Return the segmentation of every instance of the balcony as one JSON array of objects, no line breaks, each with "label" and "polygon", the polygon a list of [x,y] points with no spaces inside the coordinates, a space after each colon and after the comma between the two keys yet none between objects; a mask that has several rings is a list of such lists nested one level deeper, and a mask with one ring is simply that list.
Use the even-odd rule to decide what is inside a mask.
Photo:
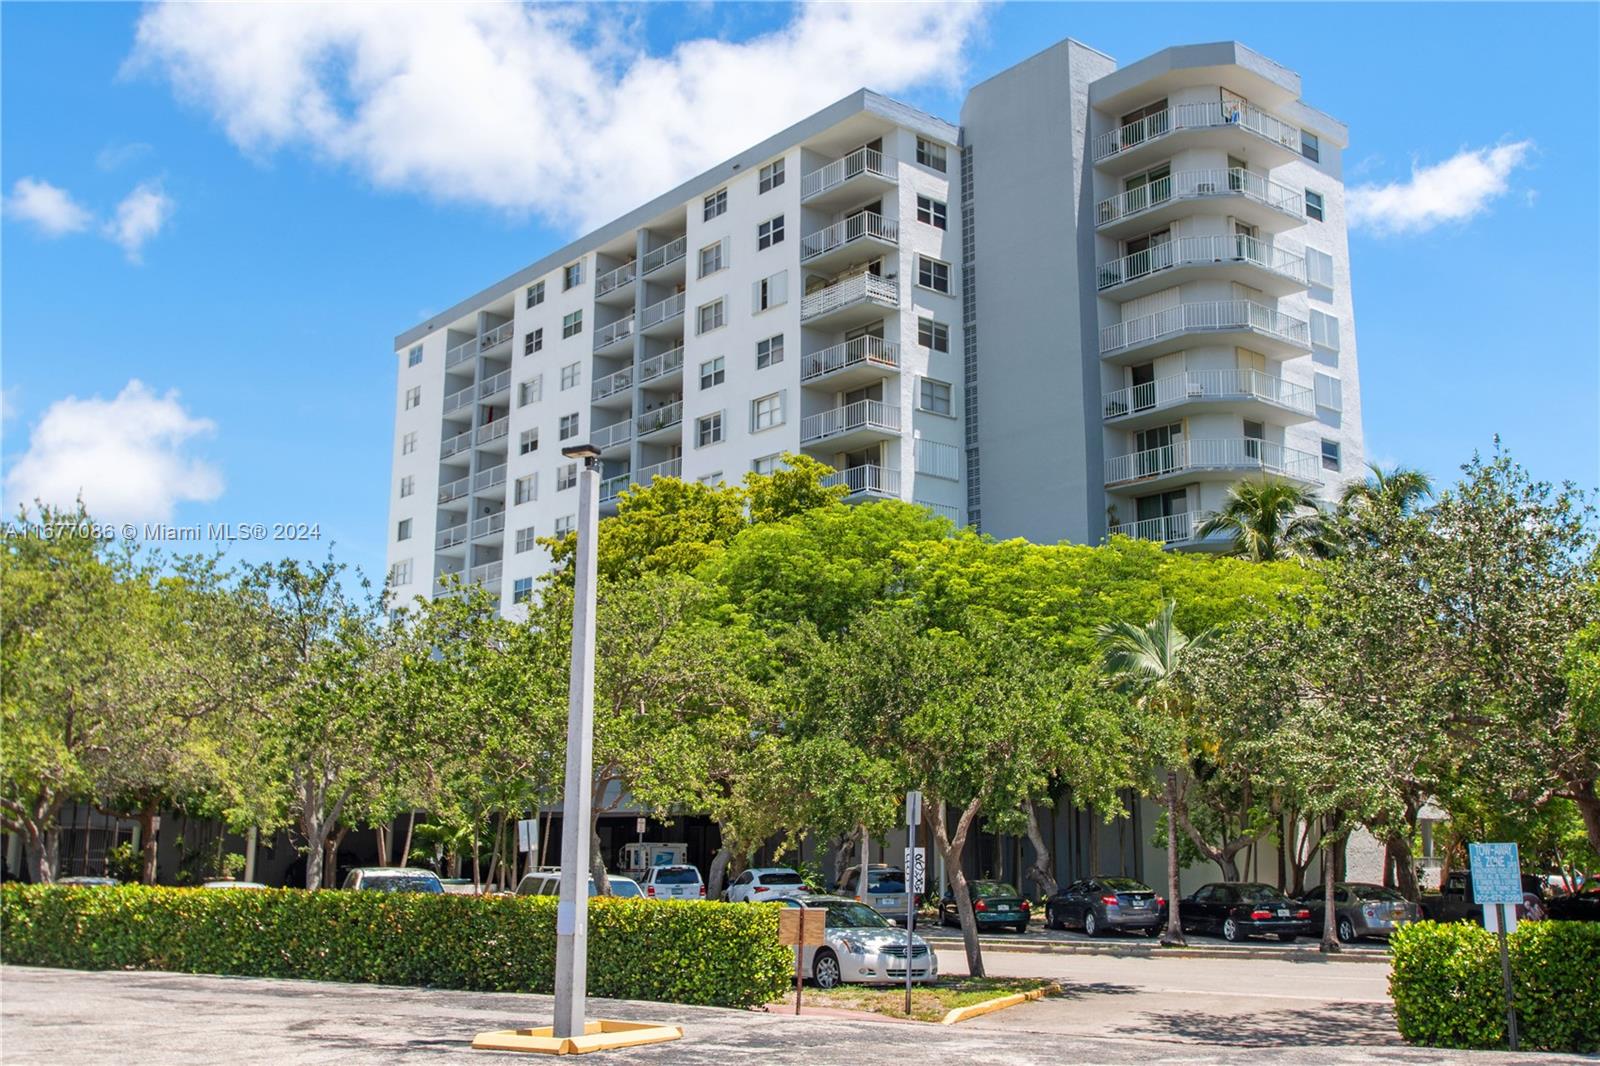
[{"label": "balcony", "polygon": [[1250,236],[1217,234],[1205,236],[1179,237],[1102,264],[1098,270],[1098,289],[1104,293],[1115,289],[1115,299],[1131,299],[1148,292],[1175,285],[1197,271],[1209,278],[1234,281],[1280,296],[1306,288],[1307,282],[1304,256]]},{"label": "balcony", "polygon": [[1218,102],[1180,104],[1096,136],[1091,153],[1096,166],[1125,173],[1159,156],[1199,144],[1234,149],[1241,153],[1257,149],[1273,163],[1284,163],[1300,157],[1301,129],[1250,104],[1228,105]]},{"label": "balcony", "polygon": [[628,286],[637,278],[638,260],[631,260],[618,267],[597,276],[595,280],[595,296],[597,301],[611,296],[613,302],[619,301],[628,291]]},{"label": "balcony", "polygon": [[1145,421],[1154,422],[1171,410],[1197,404],[1258,419],[1277,422],[1298,421],[1315,416],[1313,389],[1252,369],[1219,369],[1190,371],[1106,393],[1103,398],[1103,418],[1130,425]]},{"label": "balcony", "polygon": [[508,434],[510,424],[508,419],[502,418],[480,427],[475,432],[475,445],[482,446],[505,438]]},{"label": "balcony", "polygon": [[478,396],[479,400],[485,400],[502,393],[509,392],[511,384],[511,371],[508,369],[490,377],[479,384],[478,389]]},{"label": "balcony", "polygon": [[825,381],[843,387],[880,379],[886,374],[897,373],[901,364],[898,343],[873,336],[863,336],[805,355],[801,363],[801,382],[806,383]]},{"label": "balcony", "polygon": [[1271,474],[1310,484],[1319,482],[1320,459],[1316,456],[1257,438],[1232,438],[1183,440],[1167,446],[1110,458],[1105,461],[1105,480],[1107,487],[1135,483],[1154,488],[1197,480],[1231,480],[1250,473]]},{"label": "balcony", "polygon": [[896,281],[866,273],[861,273],[805,295],[801,303],[801,320],[808,325],[844,330],[881,318],[885,310],[897,311],[899,291]]},{"label": "balcony", "polygon": [[496,585],[501,581],[503,572],[503,564],[500,560],[473,567],[469,572],[469,582],[486,586]]},{"label": "balcony", "polygon": [[633,385],[633,367],[626,367],[615,372],[596,379],[592,384],[592,401],[599,401],[625,394]]},{"label": "balcony", "polygon": [[470,385],[465,388],[446,395],[443,404],[444,411],[448,413],[471,405],[477,399],[477,385]]},{"label": "balcony", "polygon": [[471,476],[468,475],[440,485],[438,496],[439,505],[446,504],[467,495],[471,487]]},{"label": "balcony", "polygon": [[682,457],[671,459],[645,467],[638,472],[637,482],[642,486],[648,485],[658,478],[670,477],[680,479],[682,471]]},{"label": "balcony", "polygon": [[625,491],[631,486],[631,473],[625,473],[604,479],[600,486],[600,503],[606,503],[613,502]]},{"label": "balcony", "polygon": [[1223,300],[1180,304],[1155,313],[1101,328],[1100,353],[1124,363],[1137,354],[1141,359],[1183,348],[1198,335],[1205,335],[1206,343],[1244,345],[1269,356],[1289,357],[1310,351],[1307,323],[1250,300]]},{"label": "balcony", "polygon": [[503,462],[498,465],[481,470],[472,477],[472,489],[474,493],[488,491],[504,485],[506,480],[507,464]]},{"label": "balcony", "polygon": [[806,417],[801,421],[800,438],[803,445],[817,444],[825,442],[841,451],[849,450],[852,446],[899,435],[901,422],[899,408],[875,400],[863,400],[844,406],[831,409]]},{"label": "balcony", "polygon": [[440,459],[444,460],[471,447],[473,439],[473,431],[469,430],[447,438],[442,441],[440,451]]},{"label": "balcony", "polygon": [[1114,525],[1108,529],[1108,534],[1155,541],[1168,545],[1186,544],[1193,539],[1193,529],[1200,524],[1203,516],[1185,512],[1176,514]]},{"label": "balcony", "polygon": [[801,238],[800,262],[817,270],[828,271],[841,269],[850,263],[871,259],[898,247],[898,223],[873,212],[861,212]]},{"label": "balcony", "polygon": [[[648,277],[669,266],[683,262],[686,254],[687,240],[686,236],[682,236],[658,248],[646,253],[640,261],[640,277]],[[682,274],[682,270],[675,272]]]},{"label": "balcony", "polygon": [[459,365],[476,356],[477,352],[477,338],[468,341],[450,348],[446,353],[445,362],[446,370]]},{"label": "balcony", "polygon": [[900,471],[885,468],[875,464],[869,464],[837,471],[822,478],[821,483],[825,488],[840,484],[847,488],[846,500],[865,498],[898,498],[900,493]]},{"label": "balcony", "polygon": [[684,348],[682,344],[641,362],[639,373],[639,383],[643,384],[660,379],[669,380],[679,375],[683,367]]},{"label": "balcony", "polygon": [[467,523],[462,523],[454,526],[439,530],[436,534],[435,546],[438,551],[448,550],[464,543],[467,539],[468,527]]},{"label": "balcony", "polygon": [[508,345],[514,335],[514,322],[507,322],[480,335],[477,342],[479,354],[487,355],[504,345]]},{"label": "balcony", "polygon": [[613,349],[620,350],[624,344],[630,341],[634,334],[635,316],[631,314],[596,329],[593,340],[593,351],[598,354],[609,354]]},{"label": "balcony", "polygon": [[866,195],[870,189],[897,184],[895,160],[885,157],[879,150],[863,147],[804,175],[801,180],[801,203],[818,206],[837,200],[849,200],[859,195]]},{"label": "balcony", "polygon": [[505,514],[504,511],[481,517],[471,522],[470,533],[471,539],[476,540],[502,533],[505,526]]},{"label": "balcony", "polygon": [[683,315],[685,308],[686,294],[679,292],[644,308],[639,316],[639,327],[645,334],[660,334],[673,331],[666,326]]},{"label": "balcony", "polygon": [[590,435],[590,443],[604,451],[626,447],[634,437],[634,421],[630,417],[619,422],[594,429]]},{"label": "balcony", "polygon": [[1099,232],[1109,235],[1149,229],[1183,214],[1183,205],[1196,200],[1227,199],[1227,210],[1234,216],[1272,231],[1287,224],[1299,225],[1305,222],[1303,192],[1243,168],[1183,170],[1100,201],[1096,207],[1096,225]]},{"label": "balcony", "polygon": [[680,400],[645,412],[636,417],[636,433],[641,437],[674,429],[682,423],[682,401]]}]

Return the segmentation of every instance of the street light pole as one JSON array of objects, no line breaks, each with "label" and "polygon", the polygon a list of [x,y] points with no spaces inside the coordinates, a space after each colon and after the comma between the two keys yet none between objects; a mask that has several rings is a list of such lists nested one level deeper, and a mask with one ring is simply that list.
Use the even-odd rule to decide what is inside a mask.
[{"label": "street light pole", "polygon": [[590,840],[594,678],[599,458],[599,450],[591,444],[562,449],[565,457],[581,461],[577,526],[568,727],[556,949],[554,1037],[577,1037],[585,1034],[587,959],[587,917]]}]

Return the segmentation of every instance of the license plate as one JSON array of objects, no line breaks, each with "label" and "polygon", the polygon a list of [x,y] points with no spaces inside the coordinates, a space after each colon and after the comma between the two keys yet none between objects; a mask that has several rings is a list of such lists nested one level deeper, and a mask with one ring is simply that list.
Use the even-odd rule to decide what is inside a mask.
[{"label": "license plate", "polygon": [[1277,912],[1278,917],[1283,918],[1288,918],[1290,913],[1287,909],[1279,909]]},{"label": "license plate", "polygon": [[1011,910],[1010,905],[1006,904],[999,904],[995,907],[997,911],[1007,911]]},{"label": "license plate", "polygon": [[902,898],[894,896],[884,896],[878,898],[878,906],[883,907],[904,908],[905,902]]},{"label": "license plate", "polygon": [[1131,909],[1146,909],[1151,906],[1151,901],[1139,900],[1135,900],[1128,904]]}]

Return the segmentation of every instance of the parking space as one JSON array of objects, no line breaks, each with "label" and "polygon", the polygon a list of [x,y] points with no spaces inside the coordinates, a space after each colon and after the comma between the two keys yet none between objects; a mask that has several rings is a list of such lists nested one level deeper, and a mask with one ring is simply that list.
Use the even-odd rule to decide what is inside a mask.
[{"label": "parking space", "polygon": [[[1157,938],[1134,934],[1114,933],[1093,937],[1076,930],[1049,930],[1036,920],[1025,934],[1010,932],[985,932],[979,937],[982,944],[1003,950],[1020,946],[1025,948],[1051,944],[1072,945],[1088,950],[1103,950],[1109,953],[1141,953],[1162,951]],[[1247,952],[1252,955],[1266,951],[1293,957],[1304,955],[1320,956],[1317,937],[1302,938],[1291,944],[1284,943],[1274,937],[1257,937],[1231,944],[1219,937],[1190,932],[1185,938],[1191,948]],[[918,932],[933,943],[959,943],[961,935],[959,928],[939,926],[930,920],[918,927]],[[1388,957],[1387,943],[1382,940],[1361,940],[1342,945],[1345,953]]]}]

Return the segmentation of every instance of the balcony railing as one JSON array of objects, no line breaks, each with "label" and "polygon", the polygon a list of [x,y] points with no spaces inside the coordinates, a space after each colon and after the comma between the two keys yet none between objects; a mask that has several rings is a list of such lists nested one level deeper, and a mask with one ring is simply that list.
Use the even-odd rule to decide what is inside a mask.
[{"label": "balcony railing", "polygon": [[470,385],[465,388],[444,396],[444,409],[446,413],[471,405],[477,397],[477,385]]},{"label": "balcony railing", "polygon": [[873,212],[860,212],[802,238],[800,257],[803,262],[854,242],[868,237],[889,243],[898,243],[898,223]]},{"label": "balcony railing", "polygon": [[686,293],[677,293],[672,296],[644,308],[640,314],[640,329],[647,328],[684,314]]},{"label": "balcony railing", "polygon": [[1118,418],[1129,414],[1162,409],[1196,401],[1254,399],[1292,410],[1305,415],[1314,414],[1314,395],[1311,389],[1253,369],[1220,369],[1190,371],[1106,393],[1103,398],[1104,418]]},{"label": "balcony railing", "polygon": [[1319,460],[1317,456],[1258,438],[1184,439],[1170,445],[1106,459],[1106,484],[1134,481],[1194,470],[1260,471],[1306,481],[1318,481]]},{"label": "balcony railing", "polygon": [[503,463],[480,471],[473,475],[473,491],[483,491],[505,484],[507,464]]},{"label": "balcony railing", "polygon": [[1103,355],[1149,343],[1166,336],[1187,332],[1247,330],[1282,340],[1300,347],[1309,347],[1309,334],[1306,322],[1252,301],[1240,300],[1226,300],[1183,304],[1101,328],[1100,348]]},{"label": "balcony railing", "polygon": [[598,428],[593,430],[590,436],[590,442],[600,448],[606,448],[625,443],[633,439],[634,423],[632,419],[626,419],[611,425]]},{"label": "balcony railing", "polygon": [[807,355],[801,363],[801,381],[809,381],[848,367],[860,365],[872,365],[888,370],[898,369],[900,361],[897,343],[873,336],[861,336]]},{"label": "balcony railing", "polygon": [[891,181],[895,180],[893,170],[894,160],[885,158],[880,151],[865,147],[855,150],[842,158],[802,176],[800,196],[803,200],[835,188],[862,174],[871,174]]},{"label": "balcony railing", "polygon": [[484,585],[491,585],[497,583],[501,580],[503,572],[503,563],[499,560],[471,568],[469,575],[469,582]]},{"label": "balcony railing", "polygon": [[896,282],[871,274],[861,273],[804,296],[801,306],[802,321],[824,316],[854,305],[869,301],[891,309],[898,308],[898,287]]},{"label": "balcony railing", "polygon": [[478,387],[478,395],[480,399],[485,399],[509,389],[511,382],[511,370],[505,370],[481,382]]},{"label": "balcony railing", "polygon": [[441,460],[456,454],[470,447],[473,439],[473,431],[469,430],[445,439],[441,442],[440,456]]},{"label": "balcony railing", "polygon": [[642,486],[650,484],[653,480],[663,477],[681,478],[682,468],[682,457],[667,460],[644,468],[640,470],[637,480]]},{"label": "balcony railing", "polygon": [[1166,241],[1101,265],[1098,274],[1098,288],[1103,290],[1178,266],[1232,263],[1248,263],[1302,284],[1306,282],[1305,258],[1269,242],[1242,234],[1181,237]]},{"label": "balcony railing", "polygon": [[1101,201],[1096,206],[1096,225],[1103,225],[1138,214],[1171,201],[1219,196],[1241,196],[1295,217],[1304,217],[1303,193],[1244,168],[1181,170]]},{"label": "balcony railing", "polygon": [[597,400],[608,397],[631,387],[633,382],[633,370],[630,366],[594,380],[592,384],[592,399]]},{"label": "balcony railing", "polygon": [[507,436],[510,424],[509,419],[502,418],[480,427],[475,432],[475,444],[482,445],[498,440]]},{"label": "balcony railing", "polygon": [[468,360],[477,354],[477,339],[474,338],[447,350],[445,361],[446,369],[454,367]]},{"label": "balcony railing", "polygon": [[1111,526],[1108,532],[1114,535],[1120,535],[1170,544],[1187,542],[1192,539],[1192,531],[1201,516],[1187,512],[1141,520]]},{"label": "balcony railing", "polygon": [[631,473],[625,473],[608,478],[602,481],[600,487],[600,498],[602,502],[608,502],[616,499],[621,493],[629,488],[631,483]]},{"label": "balcony railing", "polygon": [[468,475],[444,484],[439,487],[438,502],[444,504],[465,496],[470,490],[472,477]]},{"label": "balcony railing", "polygon": [[898,497],[900,490],[900,471],[873,464],[868,464],[838,471],[824,476],[821,482],[822,486],[845,485],[849,495],[865,494]]},{"label": "balcony railing", "polygon": [[636,426],[638,433],[642,434],[670,428],[682,422],[682,400],[644,412],[636,417]]},{"label": "balcony railing", "polygon": [[874,429],[897,433],[900,428],[900,408],[877,401],[863,400],[848,405],[820,412],[802,419],[800,436],[802,443],[817,441],[861,429]]},{"label": "balcony railing", "polygon": [[1220,102],[1178,104],[1097,136],[1093,146],[1093,161],[1099,162],[1136,146],[1180,130],[1232,126],[1241,128],[1298,153],[1301,145],[1301,129],[1251,105],[1224,105]]},{"label": "balcony railing", "polygon": [[505,521],[505,512],[496,513],[478,518],[471,523],[471,537],[475,539],[504,531]]},{"label": "balcony railing", "polygon": [[679,345],[658,355],[645,360],[640,365],[639,379],[641,383],[648,382],[682,368],[684,355],[684,345]]},{"label": "balcony railing", "polygon": [[478,350],[485,353],[503,343],[509,342],[514,334],[514,322],[506,322],[483,334],[478,339]]},{"label": "balcony railing", "polygon": [[597,276],[595,280],[595,293],[597,298],[603,296],[632,281],[637,275],[638,260],[631,260],[618,267]]},{"label": "balcony railing", "polygon": [[467,540],[468,526],[466,522],[437,531],[435,540],[436,550],[445,550],[460,544]]},{"label": "balcony railing", "polygon": [[597,351],[632,336],[634,331],[635,316],[631,314],[594,330],[593,349]]},{"label": "balcony railing", "polygon": [[687,237],[683,236],[647,253],[642,257],[640,272],[641,276],[647,275],[667,265],[683,259],[686,253]]}]

